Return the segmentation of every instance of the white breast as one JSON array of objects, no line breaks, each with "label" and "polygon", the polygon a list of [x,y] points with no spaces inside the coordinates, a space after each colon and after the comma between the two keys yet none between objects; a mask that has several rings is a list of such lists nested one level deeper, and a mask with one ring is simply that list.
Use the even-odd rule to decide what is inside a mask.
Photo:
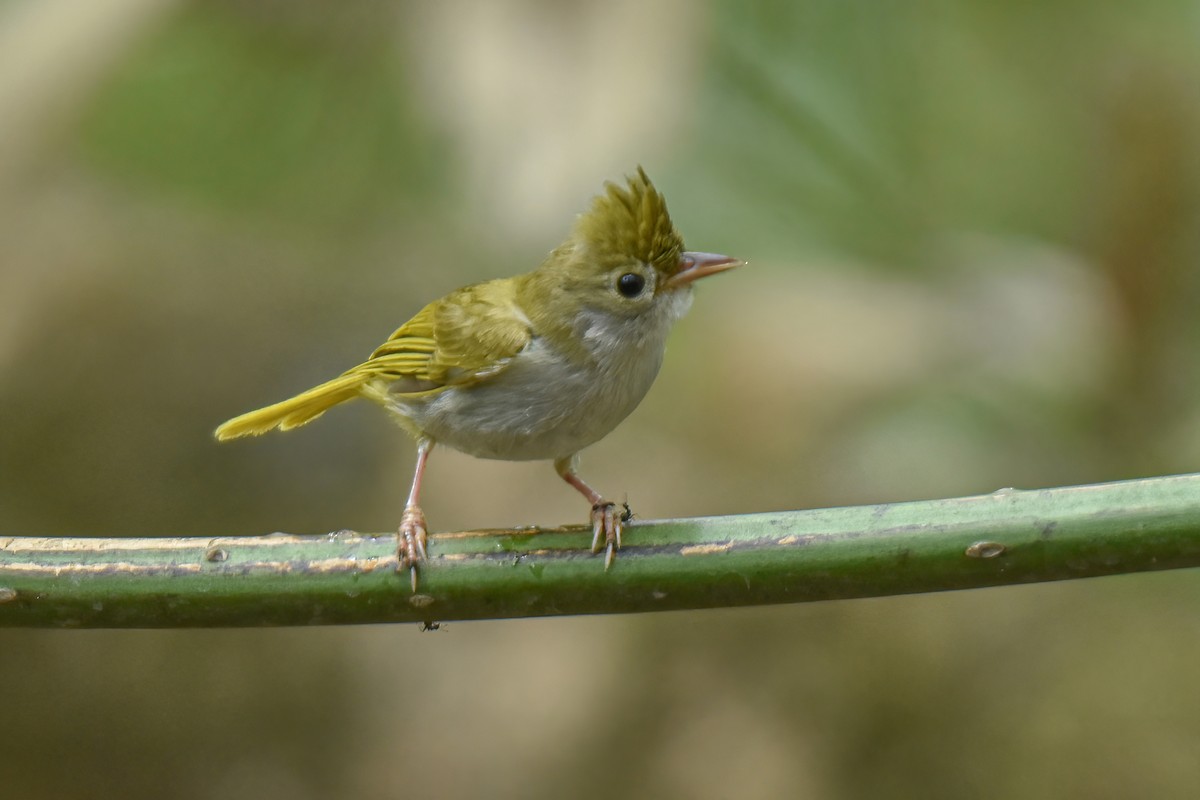
[{"label": "white breast", "polygon": [[667,335],[674,321],[685,313],[691,301],[691,291],[679,291],[648,314],[636,318],[616,317],[600,312],[584,312],[578,329],[590,358],[582,365],[567,358],[538,336],[498,375],[468,388],[450,388],[427,399],[396,399],[393,408],[438,442],[478,457],[511,460],[557,459],[575,453],[604,437],[638,405],[653,383],[661,364]]}]

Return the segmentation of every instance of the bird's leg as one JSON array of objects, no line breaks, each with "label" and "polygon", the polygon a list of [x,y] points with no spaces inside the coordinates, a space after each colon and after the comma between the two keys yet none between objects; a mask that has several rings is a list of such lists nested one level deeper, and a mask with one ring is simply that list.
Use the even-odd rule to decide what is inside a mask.
[{"label": "bird's leg", "polygon": [[423,474],[428,456],[434,445],[433,439],[423,438],[418,441],[417,458],[412,486],[402,517],[398,533],[398,553],[399,571],[409,570],[412,590],[415,594],[418,584],[418,562],[426,560],[425,546],[427,535],[425,518],[419,504],[419,495]]},{"label": "bird's leg", "polygon": [[592,552],[597,553],[601,548],[601,536],[606,550],[605,565],[606,570],[610,567],[615,555],[615,551],[621,547],[621,536],[625,517],[618,510],[617,504],[606,500],[580,477],[576,471],[577,455],[572,455],[555,461],[554,466],[560,477],[583,495],[591,504],[591,519],[593,530]]}]

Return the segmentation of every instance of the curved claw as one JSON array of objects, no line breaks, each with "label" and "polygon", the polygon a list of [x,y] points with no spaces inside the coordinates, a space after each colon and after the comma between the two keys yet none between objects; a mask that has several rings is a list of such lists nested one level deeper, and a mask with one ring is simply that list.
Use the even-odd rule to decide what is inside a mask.
[{"label": "curved claw", "polygon": [[409,570],[412,591],[416,593],[418,586],[418,563],[427,560],[426,541],[427,536],[425,516],[418,506],[410,506],[405,509],[398,532],[398,571]]},{"label": "curved claw", "polygon": [[618,506],[611,502],[603,501],[593,505],[591,515],[593,530],[592,553],[599,553],[602,547],[606,550],[605,559],[605,571],[609,569],[615,557],[615,551],[621,549],[621,539],[625,515],[617,512]]}]

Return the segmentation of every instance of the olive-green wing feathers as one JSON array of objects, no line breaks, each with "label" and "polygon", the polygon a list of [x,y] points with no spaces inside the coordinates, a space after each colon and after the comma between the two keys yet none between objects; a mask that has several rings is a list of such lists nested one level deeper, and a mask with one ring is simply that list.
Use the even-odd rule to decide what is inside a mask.
[{"label": "olive-green wing feathers", "polygon": [[449,386],[468,385],[500,373],[531,340],[529,321],[516,305],[511,281],[493,281],[462,288],[429,305],[399,329],[362,364],[348,372],[368,375],[372,382],[380,379],[396,383],[391,392],[400,394],[433,391]]},{"label": "olive-green wing feathers", "polygon": [[286,430],[311,422],[333,406],[362,395],[386,402],[386,395],[423,394],[436,392],[449,386],[469,385],[500,373],[532,338],[528,320],[515,303],[515,293],[511,281],[497,281],[465,287],[429,305],[394,333],[367,361],[327,382],[287,400],[231,419],[218,428],[215,435],[221,440],[258,435],[276,428]]}]

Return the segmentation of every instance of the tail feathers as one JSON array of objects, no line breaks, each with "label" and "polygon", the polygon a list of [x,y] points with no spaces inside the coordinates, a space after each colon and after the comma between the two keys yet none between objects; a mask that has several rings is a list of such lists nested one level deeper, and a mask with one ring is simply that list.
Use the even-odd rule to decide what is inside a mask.
[{"label": "tail feathers", "polygon": [[315,419],[334,406],[358,396],[366,377],[361,373],[347,373],[287,400],[238,416],[220,425],[215,432],[216,438],[221,441],[249,436],[257,436],[278,428],[285,431],[305,424]]}]

